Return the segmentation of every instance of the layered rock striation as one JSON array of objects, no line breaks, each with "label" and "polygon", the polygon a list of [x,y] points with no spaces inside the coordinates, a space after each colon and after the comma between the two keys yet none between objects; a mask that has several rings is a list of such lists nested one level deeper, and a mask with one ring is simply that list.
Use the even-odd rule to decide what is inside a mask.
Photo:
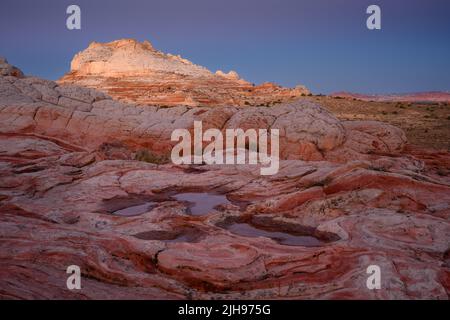
[{"label": "layered rock striation", "polygon": [[87,49],[75,55],[71,63],[71,70],[57,82],[61,84],[75,84],[98,89],[121,101],[162,106],[224,106],[228,105],[241,106],[269,105],[282,102],[291,101],[310,92],[305,87],[301,86],[291,89],[268,83],[256,86],[244,80],[234,71],[226,73],[220,70],[214,73],[177,55],[166,54],[157,50],[147,41],[141,43],[131,39],[123,39],[107,43],[92,42]]}]

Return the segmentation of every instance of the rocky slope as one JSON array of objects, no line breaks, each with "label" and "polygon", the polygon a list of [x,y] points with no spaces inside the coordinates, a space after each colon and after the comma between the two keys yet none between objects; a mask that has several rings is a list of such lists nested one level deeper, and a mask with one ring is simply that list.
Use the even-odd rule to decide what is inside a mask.
[{"label": "rocky slope", "polygon": [[[448,299],[450,287],[450,157],[448,153],[420,150],[406,144],[404,133],[398,128],[376,121],[340,121],[317,104],[304,100],[273,107],[159,108],[118,102],[93,89],[60,85],[50,81],[9,73],[0,80],[0,298],[109,298],[259,298],[351,298]],[[205,126],[219,128],[276,128],[281,131],[281,169],[275,176],[261,176],[256,165],[204,165],[180,166],[132,160],[142,149],[163,156],[171,149],[170,134],[174,128],[192,128],[193,120],[202,120]],[[69,291],[66,287],[66,267],[73,264],[80,265],[82,272],[82,290]],[[374,264],[381,267],[382,290],[368,290],[366,268]],[[195,213],[212,196],[223,196],[223,204]]]},{"label": "rocky slope", "polygon": [[5,58],[1,57],[0,58],[0,75],[3,76],[9,76],[22,77],[24,76],[21,70],[9,64],[7,60]]},{"label": "rocky slope", "polygon": [[292,89],[281,87],[271,83],[267,83],[256,86],[240,78],[236,72],[232,71],[225,73],[219,70],[215,74],[206,69],[178,56],[163,53],[154,49],[148,41],[141,43],[131,39],[123,39],[107,43],[91,43],[87,49],[79,53],[73,58],[70,71],[57,82],[61,84],[75,84],[98,89],[119,100],[161,106],[247,106],[268,105],[282,102],[291,101],[310,92],[302,85]]}]

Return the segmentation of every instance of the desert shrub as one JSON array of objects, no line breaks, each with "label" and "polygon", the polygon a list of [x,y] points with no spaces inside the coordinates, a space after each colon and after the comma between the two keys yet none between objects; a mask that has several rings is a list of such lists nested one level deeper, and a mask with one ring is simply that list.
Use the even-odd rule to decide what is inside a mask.
[{"label": "desert shrub", "polygon": [[169,158],[167,156],[163,155],[158,155],[146,149],[141,149],[136,152],[135,156],[135,160],[140,161],[157,164],[164,164],[169,162]]},{"label": "desert shrub", "polygon": [[132,151],[123,143],[119,141],[111,141],[109,142],[105,142],[100,145],[97,151],[106,159],[113,160],[131,160],[132,158]]}]

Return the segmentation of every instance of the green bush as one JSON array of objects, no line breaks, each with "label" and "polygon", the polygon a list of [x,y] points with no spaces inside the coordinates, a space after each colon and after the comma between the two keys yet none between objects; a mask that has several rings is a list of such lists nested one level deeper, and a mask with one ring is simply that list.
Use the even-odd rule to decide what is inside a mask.
[{"label": "green bush", "polygon": [[135,156],[135,160],[151,163],[158,164],[164,164],[169,162],[169,158],[167,156],[163,155],[157,155],[146,149],[141,149],[136,152]]}]

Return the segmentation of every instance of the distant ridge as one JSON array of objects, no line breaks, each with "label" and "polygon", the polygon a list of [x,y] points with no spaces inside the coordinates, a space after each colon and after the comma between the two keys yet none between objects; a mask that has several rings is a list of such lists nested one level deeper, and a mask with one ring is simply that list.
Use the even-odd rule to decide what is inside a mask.
[{"label": "distant ridge", "polygon": [[368,95],[355,93],[345,92],[339,92],[333,93],[329,96],[335,97],[346,98],[350,98],[357,99],[365,101],[390,102],[450,102],[450,92],[429,91],[431,92],[422,92],[412,93],[398,94],[376,95]]}]

